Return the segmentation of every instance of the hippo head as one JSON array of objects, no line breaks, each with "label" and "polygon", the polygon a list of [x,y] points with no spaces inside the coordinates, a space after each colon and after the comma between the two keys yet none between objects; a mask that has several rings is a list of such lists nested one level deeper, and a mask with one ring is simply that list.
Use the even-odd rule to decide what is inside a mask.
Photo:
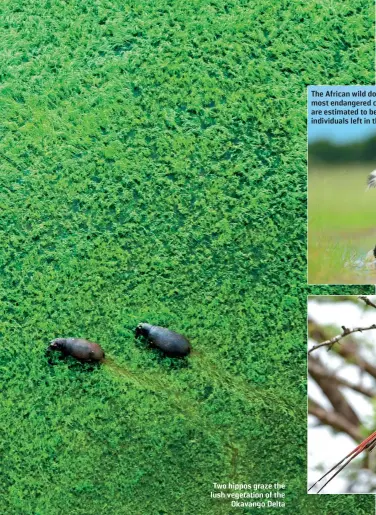
[{"label": "hippo head", "polygon": [[67,339],[60,338],[56,338],[58,339],[51,340],[49,343],[48,350],[57,350],[61,348],[64,344],[66,340]]},{"label": "hippo head", "polygon": [[143,335],[143,328],[144,324],[142,323],[141,323],[137,325],[135,332],[135,337],[138,338],[138,337]]}]

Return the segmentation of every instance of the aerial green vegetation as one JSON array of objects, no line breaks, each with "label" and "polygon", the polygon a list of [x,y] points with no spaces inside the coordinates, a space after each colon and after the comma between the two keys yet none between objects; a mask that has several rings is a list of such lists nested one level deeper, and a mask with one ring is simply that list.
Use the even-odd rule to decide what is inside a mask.
[{"label": "aerial green vegetation", "polygon": [[308,213],[308,227],[309,241],[308,254],[309,282],[320,284],[374,284],[376,280],[376,270],[362,266],[366,253],[375,247],[376,241],[375,209],[376,199],[376,190],[366,191],[367,178],[372,169],[369,164],[345,164],[309,167]]},{"label": "aerial green vegetation", "polygon": [[[373,83],[373,4],[355,0],[334,3],[323,1],[245,2],[241,0],[147,1],[2,1],[0,7],[0,240],[0,513],[6,515],[191,515],[255,513],[254,509],[235,509],[209,497],[214,483],[286,483],[286,507],[278,513],[371,514],[374,506],[373,496],[306,496],[306,293],[373,293],[373,288],[310,289],[306,288],[306,84]],[[189,336],[195,353],[182,362],[164,357],[133,337],[138,322],[158,323]],[[102,344],[109,361],[98,367],[45,356],[48,341],[59,336],[85,337]]]}]

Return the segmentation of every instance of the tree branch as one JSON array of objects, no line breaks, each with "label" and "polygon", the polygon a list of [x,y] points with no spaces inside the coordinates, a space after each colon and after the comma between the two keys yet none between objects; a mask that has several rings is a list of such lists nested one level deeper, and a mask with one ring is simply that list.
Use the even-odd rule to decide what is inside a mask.
[{"label": "tree branch", "polygon": [[[349,335],[342,344],[333,350],[335,352],[343,358],[350,364],[359,366],[362,371],[367,373],[376,379],[376,367],[358,355],[358,342]],[[318,342],[321,340],[329,340],[327,332],[310,318],[308,321],[308,329],[310,338]]]},{"label": "tree branch", "polygon": [[357,442],[361,442],[363,438],[361,434],[359,429],[348,422],[345,417],[335,412],[330,412],[326,410],[315,401],[309,398],[308,413],[316,417],[319,421],[325,425],[328,425],[337,430],[343,432],[347,434]]},{"label": "tree branch", "polygon": [[338,347],[335,352],[345,359],[349,364],[357,365],[361,370],[366,372],[374,378],[376,379],[376,367],[360,356],[358,354],[356,351],[356,345],[352,342],[346,341],[344,344]]},{"label": "tree branch", "polygon": [[345,418],[348,422],[356,427],[360,425],[360,421],[357,414],[348,402],[339,387],[339,384],[331,378],[325,377],[320,372],[325,371],[325,369],[319,360],[310,355],[308,361],[309,372],[311,376],[328,399],[337,413]]},{"label": "tree branch", "polygon": [[376,304],[371,301],[368,297],[364,296],[358,296],[358,298],[366,303],[366,305],[371,306],[371,307],[376,308]]},{"label": "tree branch", "polygon": [[343,378],[339,377],[335,375],[324,367],[322,363],[319,364],[315,361],[313,361],[313,357],[310,356],[308,364],[308,369],[311,375],[315,374],[314,375],[318,378],[327,379],[333,381],[342,386],[349,388],[370,398],[376,398],[376,391],[365,387],[359,384],[354,384],[350,382]]},{"label": "tree branch", "polygon": [[326,346],[328,347],[328,350],[330,350],[334,344],[338,342],[343,338],[348,335],[356,332],[362,332],[376,329],[376,324],[372,324],[371,326],[365,327],[348,328],[342,325],[342,330],[344,331],[340,334],[332,338],[312,347],[308,352],[308,354],[312,353],[315,350],[321,347]]}]

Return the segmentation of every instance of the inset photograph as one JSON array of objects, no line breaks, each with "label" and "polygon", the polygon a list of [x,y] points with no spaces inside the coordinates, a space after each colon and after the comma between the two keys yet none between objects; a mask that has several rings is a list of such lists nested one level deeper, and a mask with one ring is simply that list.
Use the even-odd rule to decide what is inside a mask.
[{"label": "inset photograph", "polygon": [[376,296],[309,296],[308,302],[308,491],[313,494],[376,493],[376,392]]},{"label": "inset photograph", "polygon": [[376,86],[309,86],[308,92],[308,283],[313,284],[376,284],[376,220],[375,216],[376,192]]}]

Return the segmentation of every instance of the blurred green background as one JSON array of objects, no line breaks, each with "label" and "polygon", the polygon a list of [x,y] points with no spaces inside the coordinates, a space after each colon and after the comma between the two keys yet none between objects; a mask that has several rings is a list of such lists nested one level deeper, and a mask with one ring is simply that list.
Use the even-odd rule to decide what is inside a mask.
[{"label": "blurred green background", "polygon": [[[368,176],[376,167],[376,138],[374,125],[365,123],[364,117],[361,117],[363,124],[321,125],[308,124],[308,258],[309,282],[316,284],[374,284],[376,280],[376,266],[363,266],[366,254],[376,246],[376,226],[374,217],[376,197],[376,190],[367,188]],[[359,91],[369,94],[371,89],[358,87],[339,90],[348,94]],[[374,97],[361,97],[363,101],[370,102]],[[320,88],[324,95],[329,88]],[[353,117],[347,116],[349,123]]]},{"label": "blurred green background", "polygon": [[369,173],[373,170],[372,163],[350,163],[341,164],[314,164],[309,166],[308,217],[308,232],[309,236],[308,257],[309,282],[317,284],[374,284],[376,280],[376,269],[364,268],[358,260],[364,260],[365,254],[376,246],[376,227],[375,218],[376,190],[365,190]]},{"label": "blurred green background", "polygon": [[[310,83],[374,83],[373,4],[355,0],[335,4],[318,2],[251,3],[242,1],[143,1],[35,2],[5,0],[0,6],[0,212],[0,312],[0,512],[5,515],[127,515],[235,513],[230,507],[210,499],[213,482],[285,482],[287,507],[278,513],[373,513],[374,499],[366,496],[330,498],[306,495],[306,293],[306,233],[306,85]],[[165,325],[190,337],[195,352],[185,363],[167,359],[134,340],[133,331],[139,321]],[[60,336],[82,336],[101,343],[112,363],[98,368],[56,359],[49,365],[44,352],[49,339]],[[371,293],[374,288],[346,288],[329,293]],[[250,509],[237,509],[236,513],[255,513]]]}]

